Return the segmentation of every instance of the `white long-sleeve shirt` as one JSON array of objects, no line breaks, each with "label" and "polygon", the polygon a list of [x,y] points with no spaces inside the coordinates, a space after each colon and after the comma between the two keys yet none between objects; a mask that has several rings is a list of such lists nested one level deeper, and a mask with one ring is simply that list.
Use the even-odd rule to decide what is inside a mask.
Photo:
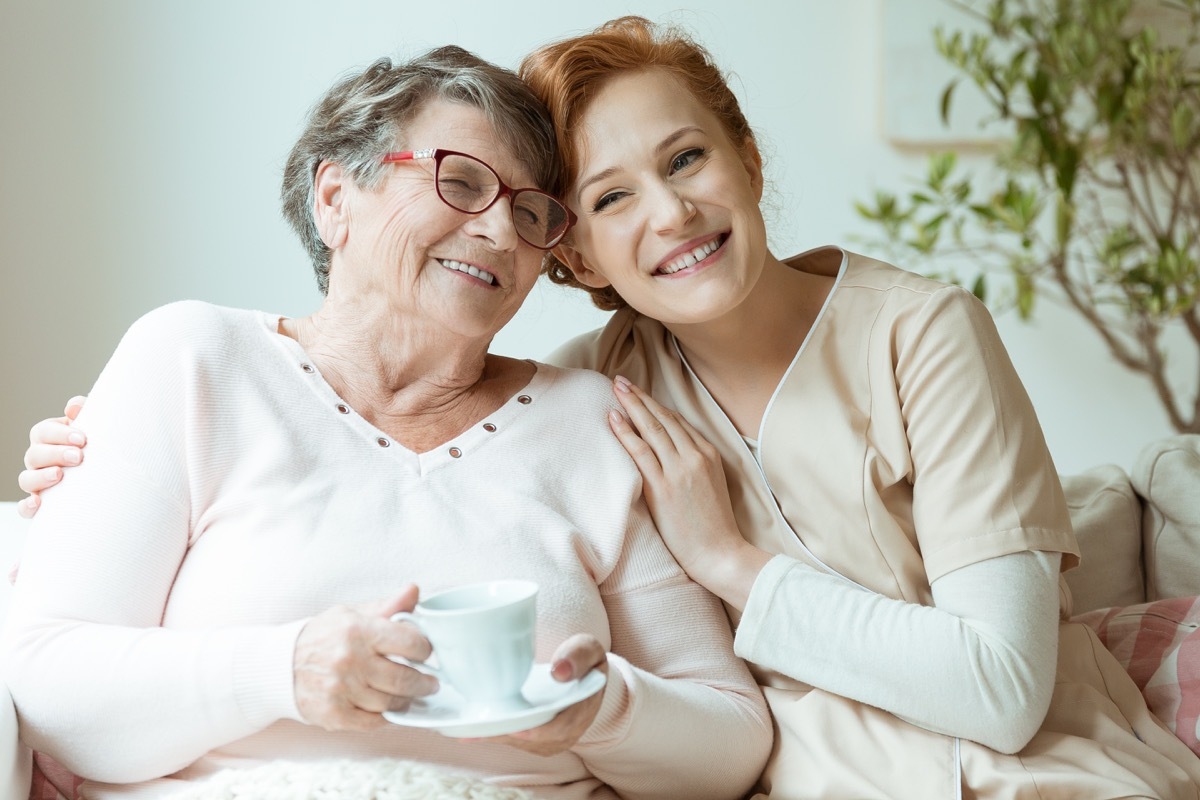
[{"label": "white long-sleeve shirt", "polygon": [[[85,464],[46,496],[30,534],[3,640],[4,669],[20,712],[25,740],[94,782],[85,788],[95,797],[158,796],[228,766],[248,766],[271,759],[396,757],[423,761],[556,797],[737,797],[753,783],[770,747],[770,725],[761,696],[745,666],[733,656],[728,623],[717,601],[686,578],[658,538],[643,502],[637,471],[605,424],[607,408],[615,407],[608,381],[593,374],[539,365],[531,383],[493,414],[442,447],[416,455],[374,428],[339,399],[295,341],[277,333],[278,316],[186,302],[152,312],[132,327],[95,386],[78,423],[90,435]],[[454,584],[501,577],[535,579],[540,585],[537,661],[546,661],[564,637],[586,631],[611,647],[609,680],[599,716],[573,751],[546,759],[496,744],[468,743],[397,725],[369,733],[330,733],[302,723],[292,693],[295,637],[308,619],[333,605],[385,598],[412,581],[426,594]]]},{"label": "white long-sleeve shirt", "polygon": [[1058,632],[1058,553],[1024,552],[997,557],[950,572],[932,584],[935,606],[910,603],[860,589],[842,578],[823,573],[786,556],[777,556],[759,573],[737,631],[736,652],[757,665],[786,672],[794,678],[887,711],[928,730],[970,739],[1004,753],[1016,753],[1034,736],[1044,719],[1052,694]]}]

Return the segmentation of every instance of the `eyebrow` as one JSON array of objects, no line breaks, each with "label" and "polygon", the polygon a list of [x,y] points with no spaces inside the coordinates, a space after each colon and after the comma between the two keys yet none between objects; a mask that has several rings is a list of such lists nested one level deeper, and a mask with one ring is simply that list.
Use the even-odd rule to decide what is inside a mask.
[{"label": "eyebrow", "polygon": [[[658,156],[673,146],[681,138],[691,132],[704,132],[699,126],[685,126],[678,129],[667,136],[654,148],[654,154]],[[576,197],[580,197],[585,189],[591,185],[611,177],[620,171],[619,167],[613,166],[591,176],[580,183],[575,193]]]}]

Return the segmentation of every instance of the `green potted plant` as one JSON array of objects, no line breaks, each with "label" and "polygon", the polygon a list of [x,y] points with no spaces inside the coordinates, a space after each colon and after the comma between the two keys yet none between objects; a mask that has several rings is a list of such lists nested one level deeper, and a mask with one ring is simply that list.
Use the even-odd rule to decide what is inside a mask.
[{"label": "green potted plant", "polygon": [[981,33],[935,30],[933,43],[958,74],[942,94],[942,116],[946,119],[956,92],[969,87],[981,92],[995,116],[984,122],[1004,129],[993,175],[972,175],[961,168],[953,151],[932,155],[927,175],[905,195],[878,191],[872,203],[856,203],[859,213],[878,225],[894,256],[941,278],[960,280],[948,263],[977,265],[979,273],[969,278],[974,292],[994,306],[1011,306],[1028,319],[1042,296],[1062,299],[1098,333],[1115,359],[1151,382],[1176,431],[1200,433],[1200,388],[1173,386],[1167,375],[1166,338],[1175,349],[1170,355],[1200,368],[1200,45],[1200,0],[1170,0],[1155,4],[1156,25],[1136,23],[1148,0],[993,0],[954,3],[982,20]]}]

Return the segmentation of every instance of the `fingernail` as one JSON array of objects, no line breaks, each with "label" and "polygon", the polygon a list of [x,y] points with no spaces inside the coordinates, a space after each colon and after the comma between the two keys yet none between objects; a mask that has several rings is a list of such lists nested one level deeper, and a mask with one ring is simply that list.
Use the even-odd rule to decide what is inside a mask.
[{"label": "fingernail", "polygon": [[68,440],[71,445],[82,446],[86,443],[86,439],[84,435],[78,431],[74,431],[69,434]]},{"label": "fingernail", "polygon": [[81,453],[75,449],[67,449],[64,453],[64,460],[69,464],[74,465],[80,463],[81,457]]},{"label": "fingernail", "polygon": [[559,680],[569,680],[573,675],[573,669],[571,663],[564,659],[555,663],[552,668],[552,676]]},{"label": "fingernail", "polygon": [[615,387],[618,391],[629,392],[629,388],[631,384],[624,376],[617,375],[614,380]]},{"label": "fingernail", "polygon": [[614,409],[609,411],[609,419],[611,424],[616,425],[620,425],[624,423],[624,419],[620,413]]}]

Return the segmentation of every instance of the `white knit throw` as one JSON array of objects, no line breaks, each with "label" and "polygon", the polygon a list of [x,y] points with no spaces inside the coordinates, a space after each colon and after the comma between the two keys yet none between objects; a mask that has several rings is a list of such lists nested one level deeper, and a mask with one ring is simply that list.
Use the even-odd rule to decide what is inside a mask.
[{"label": "white knit throw", "polygon": [[171,795],[171,800],[533,800],[533,796],[522,789],[492,785],[476,779],[444,772],[432,766],[404,760],[380,759],[367,761],[344,760],[306,763],[276,762],[248,769],[227,769],[203,782]]}]

